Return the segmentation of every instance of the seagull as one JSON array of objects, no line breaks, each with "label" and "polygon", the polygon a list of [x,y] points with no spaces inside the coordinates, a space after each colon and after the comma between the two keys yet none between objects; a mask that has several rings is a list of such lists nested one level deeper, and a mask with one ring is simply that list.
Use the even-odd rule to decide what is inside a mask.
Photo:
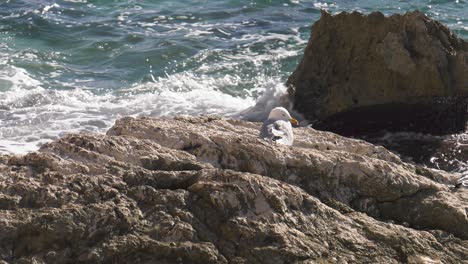
[{"label": "seagull", "polygon": [[276,107],[271,110],[267,120],[265,120],[261,128],[259,138],[265,139],[273,141],[281,144],[288,145],[292,145],[294,140],[292,127],[291,123],[296,125],[300,124],[296,119],[292,118],[288,111],[283,107]]}]

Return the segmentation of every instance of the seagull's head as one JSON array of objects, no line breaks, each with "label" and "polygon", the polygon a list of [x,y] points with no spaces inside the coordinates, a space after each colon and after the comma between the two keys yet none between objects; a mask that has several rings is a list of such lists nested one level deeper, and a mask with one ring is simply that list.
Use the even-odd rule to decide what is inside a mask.
[{"label": "seagull's head", "polygon": [[268,119],[273,120],[280,120],[289,121],[293,124],[296,125],[300,124],[299,123],[296,119],[292,118],[288,111],[283,107],[276,107],[271,110],[269,114]]}]

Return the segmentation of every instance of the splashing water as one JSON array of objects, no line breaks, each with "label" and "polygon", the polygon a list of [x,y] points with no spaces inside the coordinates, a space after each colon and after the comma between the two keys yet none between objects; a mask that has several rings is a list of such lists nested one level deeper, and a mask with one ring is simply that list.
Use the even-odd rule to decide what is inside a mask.
[{"label": "splashing water", "polygon": [[320,17],[320,8],[334,13],[357,10],[366,13],[377,10],[387,14],[400,13],[417,8],[447,25],[458,35],[468,39],[468,20],[465,15],[468,8],[465,1],[413,1],[409,2],[379,1],[304,1],[300,0],[262,1],[167,1],[104,1],[70,0],[44,1],[17,0],[0,2],[0,153],[23,153],[37,149],[42,144],[66,133],[85,131],[103,133],[121,116],[157,116],[213,114],[261,122],[273,107],[286,104],[284,83],[299,62],[310,33],[310,25]]}]

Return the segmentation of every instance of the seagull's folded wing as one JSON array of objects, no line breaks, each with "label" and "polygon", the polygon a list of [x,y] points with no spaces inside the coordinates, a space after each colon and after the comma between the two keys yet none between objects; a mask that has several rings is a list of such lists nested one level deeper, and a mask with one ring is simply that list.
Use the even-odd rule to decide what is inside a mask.
[{"label": "seagull's folded wing", "polygon": [[284,121],[276,121],[276,122],[267,126],[269,134],[274,137],[281,137],[285,136],[286,132],[286,128],[284,126]]},{"label": "seagull's folded wing", "polygon": [[289,121],[277,120],[276,121],[272,120],[266,120],[263,125],[260,132],[260,138],[267,139],[278,142],[278,143],[288,145],[292,145],[293,140],[293,136],[292,127]]}]

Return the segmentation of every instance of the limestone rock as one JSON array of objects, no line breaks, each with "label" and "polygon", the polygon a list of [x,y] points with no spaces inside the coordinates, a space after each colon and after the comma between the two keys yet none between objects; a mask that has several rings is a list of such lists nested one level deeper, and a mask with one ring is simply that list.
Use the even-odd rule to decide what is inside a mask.
[{"label": "limestone rock", "polygon": [[[291,148],[272,144],[256,138],[259,128],[241,121],[225,120],[209,117],[200,118],[180,117],[170,121],[150,119],[136,119],[128,118],[118,121],[115,126],[108,131],[108,135],[132,135],[144,139],[151,139],[166,147],[184,150],[196,156],[198,161],[208,163],[218,168],[254,173],[271,177],[300,187],[323,201],[334,200],[374,216],[399,221],[426,228],[440,228],[468,239],[468,224],[459,225],[468,221],[466,213],[459,213],[465,211],[468,197],[465,192],[451,192],[446,184],[455,185],[459,176],[404,163],[395,155],[383,148],[360,140],[348,139],[337,135],[308,128],[295,128],[295,147]],[[440,194],[449,195],[450,199],[444,200],[444,220],[426,222],[420,218],[410,218],[405,210],[415,210],[419,214],[434,214],[432,207],[434,201],[423,200]],[[406,198],[426,203],[428,207],[415,207],[409,202],[404,203],[399,201]],[[401,216],[393,215],[397,208],[401,208]],[[389,203],[396,207],[386,207]],[[174,130],[180,130],[177,134],[173,133]]]},{"label": "limestone rock", "polygon": [[447,27],[417,11],[401,15],[397,14],[387,17],[378,12],[364,15],[357,12],[349,13],[344,12],[333,16],[324,11],[320,20],[313,25],[311,36],[302,60],[295,71],[288,80],[289,93],[294,105],[295,110],[305,115],[308,120],[315,122],[314,127],[332,131],[345,135],[357,135],[383,129],[392,131],[417,131],[441,134],[464,131],[467,119],[468,91],[468,43],[452,34]]},{"label": "limestone rock", "polygon": [[467,189],[450,187],[460,175],[423,168],[402,162],[398,157],[385,149],[365,142],[307,128],[295,129],[296,145],[289,147],[257,139],[259,124],[213,117],[179,117],[174,119],[123,118],[106,135],[72,134],[45,145],[39,151],[22,156],[0,155],[0,261],[8,263],[367,263],[421,263],[429,261],[448,263],[460,263],[468,258]]}]

